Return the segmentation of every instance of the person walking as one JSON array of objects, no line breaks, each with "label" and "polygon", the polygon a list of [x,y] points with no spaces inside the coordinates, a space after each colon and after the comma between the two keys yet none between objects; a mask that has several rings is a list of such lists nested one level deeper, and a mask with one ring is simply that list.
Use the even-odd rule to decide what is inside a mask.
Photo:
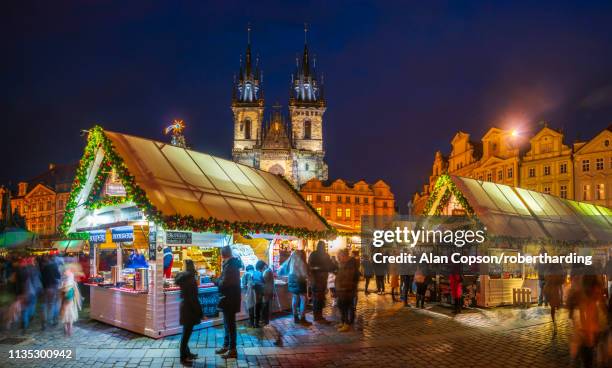
[{"label": "person walking", "polygon": [[551,264],[549,271],[545,277],[543,293],[547,302],[550,306],[551,317],[553,324],[553,332],[556,333],[556,311],[561,307],[562,301],[562,288],[565,281],[565,272],[560,264]]},{"label": "person walking", "polygon": [[78,315],[81,305],[82,299],[75,279],[75,275],[69,268],[65,273],[65,277],[61,289],[62,298],[61,315],[61,320],[64,325],[64,332],[66,336],[71,336],[73,324],[78,320]]},{"label": "person walking", "polygon": [[364,291],[365,295],[369,295],[369,284],[371,279],[374,274],[374,270],[373,267],[372,262],[368,256],[364,254],[363,256],[362,254],[361,261],[362,271],[364,275],[365,280],[365,284]]},{"label": "person walking", "polygon": [[343,249],[338,252],[339,262],[335,283],[336,287],[337,302],[341,317],[341,322],[338,328],[338,332],[346,332],[350,330],[352,321],[355,318],[350,316],[351,310],[354,303],[354,298],[357,291],[357,286],[359,279],[359,267],[358,262],[354,257],[349,257],[347,249]]},{"label": "person walking", "polygon": [[181,302],[179,311],[180,319],[180,323],[183,327],[183,330],[180,343],[180,360],[183,365],[191,365],[193,360],[197,358],[197,354],[191,353],[188,344],[193,331],[194,326],[200,323],[203,317],[203,311],[198,296],[198,287],[196,277],[197,275],[193,261],[189,259],[184,260],[185,270],[179,273],[175,278],[175,282],[180,288]]},{"label": "person walking", "polygon": [[612,296],[612,254],[610,254],[606,266],[607,288],[608,296]]},{"label": "person walking", "polygon": [[61,273],[54,256],[51,256],[42,258],[41,267],[41,278],[43,289],[42,322],[42,329],[45,329],[48,324],[57,325],[59,312],[58,289],[61,283]]},{"label": "person walking", "polygon": [[256,282],[254,274],[255,269],[253,265],[249,265],[246,267],[246,271],[242,277],[241,281],[242,289],[245,291],[244,298],[245,307],[248,312],[249,318],[249,328],[255,328],[259,326],[259,315],[256,315],[256,312],[259,312],[258,308],[258,297],[256,287]]},{"label": "person walking", "polygon": [[380,262],[382,263],[375,263],[373,268],[375,273],[377,292],[378,295],[384,295],[385,291],[385,276],[387,272],[387,265],[388,264]]},{"label": "person walking", "polygon": [[[538,302],[538,306],[542,306],[544,303],[548,304],[545,298],[545,293],[544,293],[547,271],[547,264],[543,263],[538,263],[536,268],[538,273],[538,287],[539,291]],[[545,248],[541,248],[539,252],[542,255],[546,254]]]},{"label": "person walking", "polygon": [[319,241],[316,246],[316,250],[310,254],[308,261],[309,272],[311,276],[312,283],[313,303],[313,321],[319,323],[325,324],[329,323],[323,316],[323,310],[325,306],[325,300],[327,288],[328,275],[330,271],[334,271],[334,265],[325,249],[325,242]]},{"label": "person walking", "polygon": [[241,300],[240,269],[244,266],[239,258],[233,256],[231,246],[225,246],[221,248],[222,266],[221,274],[218,280],[218,287],[220,296],[218,308],[223,312],[223,319],[225,334],[223,347],[216,350],[216,354],[221,354],[224,359],[237,358],[236,343],[237,336],[236,315],[240,310]]},{"label": "person walking", "polygon": [[425,295],[427,290],[427,286],[428,286],[426,273],[422,269],[418,269],[415,273],[414,280],[416,287],[416,308],[424,309],[424,305]]},{"label": "person walking", "polygon": [[260,318],[261,322],[264,326],[268,325],[270,320],[270,312],[271,304],[274,298],[275,292],[274,275],[272,270],[264,261],[260,260],[256,263],[255,268],[256,270],[261,273],[262,277],[263,284],[261,302],[261,314]]},{"label": "person walking", "polygon": [[454,267],[454,269],[449,276],[450,291],[454,307],[454,313],[457,314],[461,312],[462,283],[462,276],[461,278],[459,267]]},{"label": "person walking", "polygon": [[288,275],[288,291],[293,294],[292,303],[292,310],[294,318],[294,323],[307,326],[311,324],[306,319],[305,314],[307,287],[307,282],[308,272],[306,260],[306,255],[304,250],[294,250],[289,257],[280,268],[279,273],[281,275]]},{"label": "person walking", "polygon": [[391,275],[390,279],[390,283],[392,300],[394,302],[398,301],[396,298],[396,293],[397,293],[399,297],[399,290],[400,282],[399,275],[397,269],[397,268],[394,264],[393,267],[389,267],[389,274]]}]

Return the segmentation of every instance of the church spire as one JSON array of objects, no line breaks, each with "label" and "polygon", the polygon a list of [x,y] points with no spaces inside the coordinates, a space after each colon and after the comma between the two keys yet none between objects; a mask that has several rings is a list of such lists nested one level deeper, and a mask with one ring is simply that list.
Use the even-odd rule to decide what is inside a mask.
[{"label": "church spire", "polygon": [[234,85],[233,102],[236,103],[255,103],[263,105],[263,98],[259,95],[261,87],[261,73],[259,69],[259,58],[257,57],[255,61],[255,65],[253,68],[253,60],[251,48],[251,26],[249,22],[247,26],[247,44],[245,53],[244,64],[241,56],[240,61],[240,67],[237,80]]},{"label": "church spire", "polygon": [[311,64],[311,59],[308,41],[308,34],[309,30],[307,22],[304,25],[304,47],[301,59],[296,58],[297,69],[295,77],[292,81],[291,102],[292,104],[301,103],[324,105],[325,103],[320,94],[316,72],[314,68],[314,64]]}]

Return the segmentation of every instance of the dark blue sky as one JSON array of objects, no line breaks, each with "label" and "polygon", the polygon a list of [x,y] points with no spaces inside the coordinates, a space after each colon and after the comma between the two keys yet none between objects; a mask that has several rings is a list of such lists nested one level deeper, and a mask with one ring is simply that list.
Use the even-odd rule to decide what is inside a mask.
[{"label": "dark blue sky", "polygon": [[317,68],[324,74],[328,104],[324,130],[330,177],[373,180],[381,178],[391,184],[403,212],[410,195],[426,180],[436,148],[448,152],[450,139],[458,129],[473,133],[476,140],[492,125],[507,127],[521,124],[521,130],[536,129],[536,122],[543,119],[567,132],[567,141],[590,137],[612,122],[612,2],[525,2],[519,1],[422,3],[334,1],[312,2],[142,2],[136,1],[24,2],[4,6],[2,18],[3,39],[1,112],[3,116],[0,151],[3,160],[0,183],[27,179],[43,171],[50,162],[63,163],[79,160],[84,142],[78,132],[97,123],[108,129],[162,140],[161,129],[175,116],[186,120],[188,141],[193,148],[228,158],[232,153],[231,87],[246,40],[246,24],[251,21],[253,48],[260,58],[268,107],[277,101],[286,106],[290,73],[294,70],[295,55],[303,49],[303,22],[310,22],[309,43],[317,58]]}]

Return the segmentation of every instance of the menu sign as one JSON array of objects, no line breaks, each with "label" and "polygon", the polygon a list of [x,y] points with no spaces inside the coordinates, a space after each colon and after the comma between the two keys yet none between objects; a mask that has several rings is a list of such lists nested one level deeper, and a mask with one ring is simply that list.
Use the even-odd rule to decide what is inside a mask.
[{"label": "menu sign", "polygon": [[188,232],[166,231],[166,244],[192,244],[192,234],[193,233],[189,232]]},{"label": "menu sign", "polygon": [[90,243],[94,244],[97,243],[105,243],[106,241],[106,230],[95,230],[89,232],[89,239]]},{"label": "menu sign", "polygon": [[122,227],[114,228],[111,229],[112,239],[113,242],[132,242],[134,238],[133,235],[133,227],[131,226],[126,226]]}]

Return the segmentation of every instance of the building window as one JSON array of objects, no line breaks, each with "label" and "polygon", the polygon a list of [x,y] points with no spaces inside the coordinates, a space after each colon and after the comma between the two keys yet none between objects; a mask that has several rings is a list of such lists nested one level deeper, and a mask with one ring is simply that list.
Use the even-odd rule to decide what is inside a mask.
[{"label": "building window", "polygon": [[356,204],[360,204],[360,197],[355,197],[355,202]]},{"label": "building window", "polygon": [[546,194],[551,194],[551,190],[550,186],[544,186],[543,191]]},{"label": "building window", "polygon": [[364,204],[369,204],[369,198],[365,197],[367,198],[364,198]]},{"label": "building window", "polygon": [[532,178],[536,176],[536,172],[535,167],[530,167],[528,172],[528,176],[531,178]]},{"label": "building window", "polygon": [[544,175],[547,176],[551,174],[551,167],[549,165],[545,165],[547,166],[544,166]]},{"label": "building window", "polygon": [[499,170],[501,171],[498,171],[497,180],[499,181],[503,180],[503,170]]},{"label": "building window", "polygon": [[492,180],[492,173],[488,172],[490,173],[487,173],[487,181],[491,182]]},{"label": "building window", "polygon": [[388,206],[387,202],[385,200],[383,203],[383,208],[387,208]]},{"label": "building window", "polygon": [[321,207],[317,207],[316,210],[319,215],[322,215],[322,209]]},{"label": "building window", "polygon": [[[47,201],[47,210],[51,210],[52,208],[52,203],[51,201]],[[603,163],[602,161],[602,165],[603,167]]]},{"label": "building window", "polygon": [[360,217],[360,210],[358,209],[355,210],[355,215],[358,220]]},{"label": "building window", "polygon": [[602,183],[596,185],[596,192],[597,200],[604,200],[605,198],[605,185]]},{"label": "building window", "polygon": [[329,207],[328,207],[326,208],[325,209],[325,217],[329,218],[331,215],[331,211]]},{"label": "building window", "polygon": [[337,196],[337,201],[338,203],[342,203],[342,196]]},{"label": "building window", "polygon": [[312,201],[312,196],[313,195],[309,194],[307,195],[306,196],[306,200],[310,202]]},{"label": "building window", "polygon": [[507,169],[507,178],[513,178],[513,168],[511,167]]},{"label": "building window", "polygon": [[306,120],[304,123],[304,139],[311,139],[311,136],[312,124],[310,120]]},{"label": "building window", "polygon": [[351,217],[351,210],[350,208],[346,208],[345,211],[345,215],[346,219],[350,219]]},{"label": "building window", "polygon": [[559,170],[560,174],[566,174],[567,172],[567,163],[563,163],[561,164],[560,165]]},{"label": "building window", "polygon": [[563,198],[567,198],[567,186],[565,185],[560,185],[560,197]]},{"label": "building window", "polygon": [[346,196],[345,199],[345,203],[349,203],[350,205],[351,201],[351,197],[350,196]]},{"label": "building window", "polygon": [[342,208],[337,208],[336,213],[336,215],[337,219],[341,219],[342,217],[343,212]]},{"label": "building window", "polygon": [[604,168],[604,159],[602,158],[597,158],[596,161],[596,170],[603,170]]},{"label": "building window", "polygon": [[590,161],[588,160],[582,160],[582,171],[584,172],[588,172],[590,169]]},{"label": "building window", "polygon": [[321,202],[321,195],[317,195],[316,197],[316,201],[319,202]]},{"label": "building window", "polygon": [[307,163],[305,163],[305,170],[308,171],[309,169],[309,164]]},{"label": "building window", "polygon": [[329,195],[325,195],[324,198],[324,202],[329,202],[331,201],[331,197]]},{"label": "building window", "polygon": [[247,118],[244,122],[244,138],[247,139],[251,139],[251,121],[248,119]]},{"label": "building window", "polygon": [[583,187],[582,199],[587,201],[592,199],[591,198],[590,185],[591,184],[584,184]]}]

